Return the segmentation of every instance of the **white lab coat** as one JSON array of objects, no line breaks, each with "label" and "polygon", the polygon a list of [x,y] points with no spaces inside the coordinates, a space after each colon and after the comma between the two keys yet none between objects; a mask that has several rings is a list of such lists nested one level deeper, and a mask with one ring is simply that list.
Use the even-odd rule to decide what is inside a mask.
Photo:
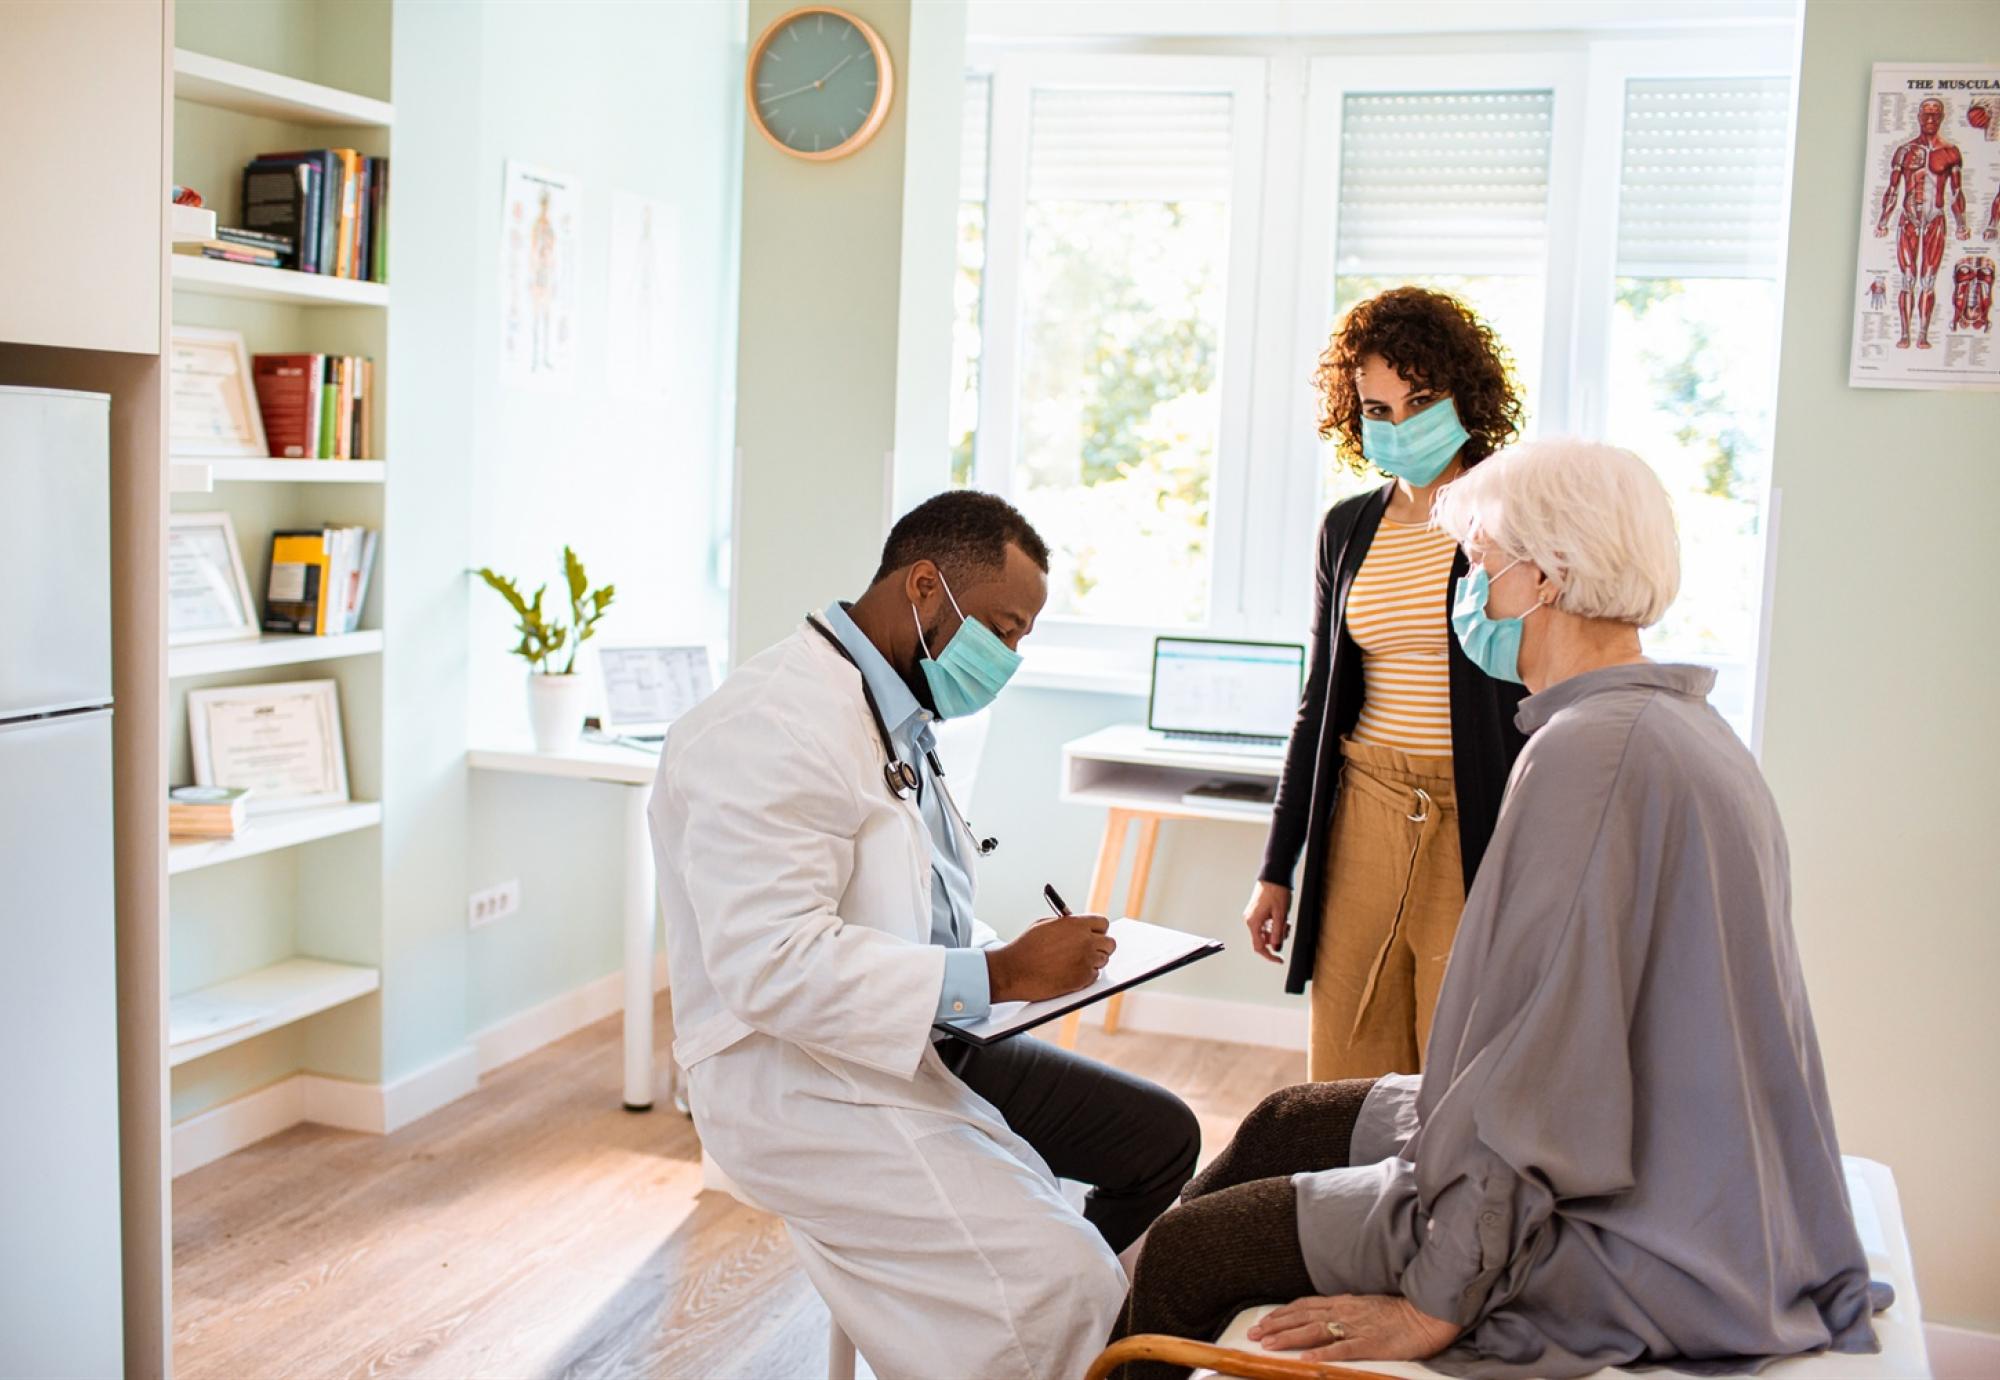
[{"label": "white lab coat", "polygon": [[697,1129],[711,1158],[754,1202],[784,1217],[811,1281],[881,1380],[1071,1380],[1103,1346],[1123,1296],[1124,1276],[1101,1237],[1063,1198],[1045,1162],[943,1064],[931,1044],[945,952],[932,944],[929,839],[915,802],[893,798],[883,780],[884,753],[854,668],[816,632],[804,628],[743,666],[669,732],[649,809],[662,900],[677,1040]]}]

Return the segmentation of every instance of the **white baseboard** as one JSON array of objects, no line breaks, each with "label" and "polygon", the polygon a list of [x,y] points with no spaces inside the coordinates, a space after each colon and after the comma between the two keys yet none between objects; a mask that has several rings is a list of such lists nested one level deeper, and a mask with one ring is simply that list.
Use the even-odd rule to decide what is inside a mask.
[{"label": "white baseboard", "polygon": [[[616,971],[489,1025],[472,1035],[470,1042],[477,1055],[478,1072],[482,1075],[623,1009],[623,971]],[[667,988],[666,957],[656,954],[653,986],[656,992]]]},{"label": "white baseboard", "polygon": [[[1304,1052],[1308,1038],[1308,1013],[1303,1003],[1284,1007],[1152,991],[1128,991],[1120,1016],[1120,1029],[1267,1047]],[[1085,1020],[1102,1024],[1104,1002],[1092,1007]]]},{"label": "white baseboard", "polygon": [[[473,1091],[482,1075],[622,1009],[623,973],[614,972],[486,1027],[441,1060],[384,1085],[304,1073],[296,1074],[178,1122],[171,1129],[171,1173],[177,1177],[304,1121],[369,1134],[386,1134],[407,1125]],[[667,984],[664,955],[656,957],[654,990],[664,990]]]},{"label": "white baseboard", "polygon": [[1934,1380],[1984,1380],[2000,1374],[2000,1334],[1938,1324],[1928,1324],[1924,1327],[1926,1347]]}]

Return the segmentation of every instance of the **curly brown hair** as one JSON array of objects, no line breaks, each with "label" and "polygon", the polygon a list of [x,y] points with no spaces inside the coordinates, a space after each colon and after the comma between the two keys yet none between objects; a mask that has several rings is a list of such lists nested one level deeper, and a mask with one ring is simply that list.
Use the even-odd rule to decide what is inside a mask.
[{"label": "curly brown hair", "polygon": [[1494,333],[1463,301],[1447,293],[1406,285],[1388,290],[1353,305],[1339,322],[1312,376],[1320,397],[1318,425],[1321,439],[1336,440],[1340,460],[1357,473],[1366,471],[1356,373],[1363,359],[1376,354],[1412,385],[1448,393],[1470,438],[1459,455],[1468,469],[1510,442],[1522,428],[1523,408],[1511,356]]}]

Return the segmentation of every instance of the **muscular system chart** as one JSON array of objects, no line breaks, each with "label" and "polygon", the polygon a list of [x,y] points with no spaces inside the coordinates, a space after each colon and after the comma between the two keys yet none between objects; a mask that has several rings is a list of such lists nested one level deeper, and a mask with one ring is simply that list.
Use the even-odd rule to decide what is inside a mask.
[{"label": "muscular system chart", "polygon": [[1994,347],[1990,317],[1996,255],[2000,255],[2000,66],[1973,64],[1876,64],[1871,77],[1857,268],[1850,288],[1853,314],[1850,386],[1920,389],[2000,389],[2000,354]]}]

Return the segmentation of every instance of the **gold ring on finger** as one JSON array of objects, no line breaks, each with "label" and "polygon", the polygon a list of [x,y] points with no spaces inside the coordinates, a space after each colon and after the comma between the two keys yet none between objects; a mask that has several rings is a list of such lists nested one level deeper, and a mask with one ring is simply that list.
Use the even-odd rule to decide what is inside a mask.
[{"label": "gold ring on finger", "polygon": [[1337,1321],[1328,1320],[1324,1323],[1328,1333],[1334,1340],[1344,1340],[1347,1336],[1347,1331],[1344,1325]]}]

